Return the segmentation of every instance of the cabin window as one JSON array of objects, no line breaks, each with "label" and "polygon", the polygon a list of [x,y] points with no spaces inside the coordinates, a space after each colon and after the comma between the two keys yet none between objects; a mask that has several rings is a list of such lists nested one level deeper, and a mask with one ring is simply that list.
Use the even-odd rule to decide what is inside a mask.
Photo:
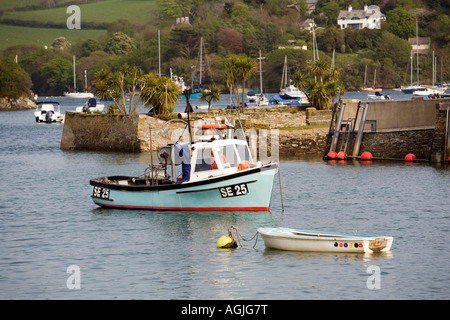
[{"label": "cabin window", "polygon": [[236,167],[239,165],[237,156],[236,151],[233,145],[229,145],[218,148],[218,153],[220,157],[222,164],[224,168],[229,167]]},{"label": "cabin window", "polygon": [[212,148],[205,148],[203,149],[198,151],[197,158],[195,166],[195,172],[210,170],[211,170],[212,160]]},{"label": "cabin window", "polygon": [[240,161],[247,161],[252,162],[250,153],[248,147],[245,145],[236,145],[237,151],[239,155]]}]

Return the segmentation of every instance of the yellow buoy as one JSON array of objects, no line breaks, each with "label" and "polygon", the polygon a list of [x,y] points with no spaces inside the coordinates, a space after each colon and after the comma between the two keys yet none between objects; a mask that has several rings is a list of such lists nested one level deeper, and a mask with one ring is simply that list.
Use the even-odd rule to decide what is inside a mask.
[{"label": "yellow buoy", "polygon": [[237,246],[236,240],[232,237],[232,236],[230,232],[228,236],[223,236],[219,238],[216,245],[217,245],[217,248],[236,248]]}]

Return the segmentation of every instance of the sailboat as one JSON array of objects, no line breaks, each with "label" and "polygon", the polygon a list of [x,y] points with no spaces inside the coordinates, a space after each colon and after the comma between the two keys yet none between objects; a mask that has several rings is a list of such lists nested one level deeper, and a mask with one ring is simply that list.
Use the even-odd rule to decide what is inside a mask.
[{"label": "sailboat", "polygon": [[280,90],[279,95],[282,99],[287,100],[297,100],[301,103],[308,103],[308,100],[304,92],[300,90],[290,83],[288,85],[287,75],[288,71],[287,64],[287,56],[285,56],[285,60],[283,70],[282,81]]},{"label": "sailboat", "polygon": [[[64,95],[69,98],[81,98],[85,99],[88,98],[92,98],[95,96],[91,93],[87,92],[77,92],[76,89],[76,75],[75,60],[75,56],[73,56],[73,61],[74,81],[74,92],[65,92]],[[87,88],[87,74],[85,70],[85,85]]]},{"label": "sailboat", "polygon": [[[203,87],[202,82],[202,76],[203,56],[203,39],[201,36],[200,43],[200,58],[199,65],[200,63],[199,70],[199,87],[201,88]],[[190,95],[191,100],[193,97],[194,99],[199,98],[202,96],[202,93],[200,89],[194,89],[193,86],[193,78],[191,82],[191,87],[192,91]],[[184,91],[182,91],[182,97],[185,98]]]},{"label": "sailboat", "polygon": [[362,90],[364,92],[381,92],[382,90],[382,88],[377,88],[376,85],[376,68],[374,72],[374,77],[373,86],[370,86],[372,87],[366,85],[367,81],[367,64],[365,67],[365,71],[364,86]]},{"label": "sailboat", "polygon": [[262,73],[262,63],[261,50],[259,50],[259,60],[260,66],[259,70],[260,74],[260,94],[256,96],[256,101],[255,101],[257,106],[265,106],[269,104],[269,100],[267,98],[263,93]]},{"label": "sailboat", "polygon": [[[417,53],[417,57],[416,61],[417,65],[417,81],[415,85],[413,82],[413,53],[411,49],[411,56],[410,58],[411,62],[411,81],[410,86],[401,88],[401,91],[406,94],[412,94],[416,92],[422,91],[426,89],[425,87],[419,85],[419,52],[418,48],[416,49]],[[416,20],[416,38],[417,48],[419,43],[418,37],[418,33],[417,18]]]},{"label": "sailboat", "polygon": [[445,91],[443,87],[439,85],[440,86],[436,85],[436,58],[434,55],[434,50],[433,53],[433,71],[432,78],[433,85],[429,87],[427,87],[423,90],[414,91],[412,95],[419,96],[426,96],[424,97],[433,96],[438,96],[444,94]]}]

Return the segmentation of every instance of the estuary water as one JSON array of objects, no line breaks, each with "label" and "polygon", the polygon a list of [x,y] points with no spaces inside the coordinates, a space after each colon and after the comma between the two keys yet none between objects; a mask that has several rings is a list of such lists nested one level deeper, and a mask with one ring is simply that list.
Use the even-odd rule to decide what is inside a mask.
[{"label": "estuary water", "polygon": [[[0,299],[52,299],[151,299],[278,300],[319,299],[450,299],[450,166],[381,161],[364,164],[359,162],[324,162],[319,157],[280,160],[280,178],[275,178],[271,212],[217,212],[211,213],[126,211],[101,209],[91,201],[89,179],[107,175],[142,175],[150,160],[149,154],[136,154],[63,151],[59,149],[63,126],[56,124],[38,124],[34,122],[33,110],[0,112]],[[261,237],[255,236],[257,228],[264,226],[280,226],[323,231],[394,236],[391,253],[375,255],[288,252],[266,249]],[[216,249],[216,242],[232,226],[236,227],[242,237],[237,249]],[[62,111],[72,110],[81,102],[62,100]]]}]

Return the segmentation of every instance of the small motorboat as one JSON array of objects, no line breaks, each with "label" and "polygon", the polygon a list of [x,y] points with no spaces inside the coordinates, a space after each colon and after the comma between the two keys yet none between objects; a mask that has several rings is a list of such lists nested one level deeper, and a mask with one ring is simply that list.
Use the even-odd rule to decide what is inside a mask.
[{"label": "small motorboat", "polygon": [[83,106],[79,107],[76,108],[76,112],[102,112],[104,108],[104,104],[98,104],[95,98],[89,98],[88,100]]},{"label": "small motorboat", "polygon": [[324,232],[300,230],[289,228],[279,227],[277,228],[259,228],[257,231],[263,238],[266,247],[274,249],[293,251],[326,252],[355,253],[373,253],[390,251],[394,237],[345,234]]},{"label": "small motorboat", "polygon": [[376,100],[391,100],[391,98],[390,96],[386,94],[382,94],[381,92],[375,92],[375,94],[369,94],[368,97],[369,99]]},{"label": "small motorboat", "polygon": [[34,113],[35,118],[36,122],[41,123],[64,123],[64,115],[61,114],[60,110],[60,106],[59,102],[46,101],[37,102],[37,107]]}]

